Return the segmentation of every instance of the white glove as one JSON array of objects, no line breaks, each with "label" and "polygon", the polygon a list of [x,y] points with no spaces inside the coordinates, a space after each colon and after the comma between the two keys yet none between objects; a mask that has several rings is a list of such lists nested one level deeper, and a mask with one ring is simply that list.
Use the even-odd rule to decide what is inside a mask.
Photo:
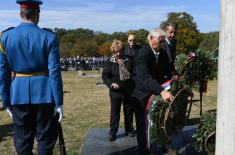
[{"label": "white glove", "polygon": [[12,119],[12,112],[10,107],[6,107],[6,111],[10,116]]},{"label": "white glove", "polygon": [[55,107],[54,111],[54,115],[56,115],[57,112],[59,115],[58,123],[59,121],[59,124],[62,120],[63,116],[63,106],[57,106],[59,107]]}]

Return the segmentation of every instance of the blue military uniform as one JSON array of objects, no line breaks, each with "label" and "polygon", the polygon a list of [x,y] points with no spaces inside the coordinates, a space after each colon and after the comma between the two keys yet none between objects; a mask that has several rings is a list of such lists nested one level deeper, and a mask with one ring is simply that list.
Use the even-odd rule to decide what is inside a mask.
[{"label": "blue military uniform", "polygon": [[[55,34],[46,30],[39,28],[36,24],[23,22],[15,28],[6,31],[2,33],[1,41],[2,47],[2,51],[0,55],[0,81],[5,81],[0,84],[2,92],[6,93],[2,95],[2,101],[4,107],[13,105],[24,104],[36,104],[47,103],[49,104],[54,103],[58,106],[63,105],[63,96],[61,74],[60,69],[59,54],[58,41]],[[16,76],[11,83],[11,71],[15,71]],[[29,76],[37,74],[39,76]]]},{"label": "blue military uniform", "polygon": [[[59,44],[55,33],[38,27],[37,24],[29,22],[22,22],[19,26],[3,31],[0,35],[0,92],[2,99],[3,107],[12,107],[14,127],[14,140],[17,154],[32,154],[33,143],[35,135],[38,142],[38,154],[52,154],[53,148],[56,142],[57,136],[57,127],[58,123],[56,118],[54,116],[54,107],[63,106],[63,89],[59,57]],[[42,1],[38,0],[16,0],[20,4],[25,3],[41,5]],[[15,73],[14,77],[11,76],[11,72]]]}]

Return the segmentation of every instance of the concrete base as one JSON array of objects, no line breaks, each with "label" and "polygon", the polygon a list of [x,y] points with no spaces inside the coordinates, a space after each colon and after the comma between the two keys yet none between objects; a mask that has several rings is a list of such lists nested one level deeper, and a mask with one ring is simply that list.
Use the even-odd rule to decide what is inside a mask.
[{"label": "concrete base", "polygon": [[[116,140],[112,142],[107,141],[109,130],[109,128],[94,128],[88,130],[83,147],[81,153],[81,155],[138,155],[138,150],[136,137],[129,137],[124,135],[124,129],[119,129]],[[192,141],[191,137],[193,133],[195,133],[197,126],[186,126],[181,134],[177,135],[172,138],[172,148],[182,155],[200,155],[203,153],[199,153],[195,151],[191,145],[188,144]],[[153,144],[152,147],[154,148],[152,149],[156,155],[162,155],[161,149],[157,147],[157,146]]]},{"label": "concrete base", "polygon": [[137,144],[136,137],[131,137],[125,136],[124,131],[124,129],[119,129],[119,131],[117,135],[117,139],[115,141],[111,142],[108,141],[109,128],[94,128],[88,130],[85,140],[82,150],[81,155],[122,155],[133,154],[133,155],[137,154]]}]

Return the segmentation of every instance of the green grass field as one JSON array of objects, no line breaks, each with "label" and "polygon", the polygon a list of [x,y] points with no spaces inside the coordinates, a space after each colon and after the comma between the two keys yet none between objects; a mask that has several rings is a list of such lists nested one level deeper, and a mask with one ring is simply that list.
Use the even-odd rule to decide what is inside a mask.
[{"label": "green grass field", "polygon": [[[80,154],[81,149],[86,133],[89,128],[105,127],[109,127],[109,115],[110,107],[108,93],[108,89],[104,86],[95,84],[100,81],[99,76],[92,76],[94,74],[98,74],[98,71],[87,72],[87,74],[91,76],[85,77],[79,77],[78,72],[73,72],[63,72],[64,92],[65,90],[64,99],[64,118],[62,124],[64,131],[64,136],[68,154],[71,155],[76,155]],[[6,112],[0,110],[0,149],[1,155],[11,155],[15,154],[15,151],[12,136],[12,121],[9,117]],[[216,105],[216,101],[217,81],[210,81],[208,88],[208,93],[204,94],[203,111],[214,109]],[[191,117],[199,117],[199,109],[197,106],[193,106],[192,109]],[[57,145],[55,148],[55,154],[59,154],[59,149]],[[121,117],[121,121],[120,125],[123,126],[123,117]],[[198,98],[198,94],[195,92],[195,98]]]}]

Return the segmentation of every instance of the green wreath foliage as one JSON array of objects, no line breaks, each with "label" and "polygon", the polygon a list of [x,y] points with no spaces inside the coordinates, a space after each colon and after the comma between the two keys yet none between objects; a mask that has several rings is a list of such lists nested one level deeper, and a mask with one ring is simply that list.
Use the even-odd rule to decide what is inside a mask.
[{"label": "green wreath foliage", "polygon": [[188,96],[192,95],[192,91],[188,88],[181,84],[182,80],[181,82],[175,82],[172,87],[170,91],[174,96],[176,96],[173,102],[166,102],[159,96],[157,96],[153,95],[151,99],[151,105],[149,111],[149,116],[152,121],[151,129],[151,133],[152,141],[155,142],[162,144],[165,144],[170,142],[170,137],[174,134],[179,134],[182,130],[184,126],[184,121],[183,121],[186,117],[187,110]]},{"label": "green wreath foliage", "polygon": [[[163,144],[169,142],[171,135],[180,133],[182,131],[186,117],[187,109],[188,97],[192,95],[192,90],[198,87],[200,80],[204,82],[217,78],[218,60],[218,49],[212,51],[208,51],[204,52],[199,50],[194,53],[190,53],[187,57],[185,54],[179,54],[176,59],[175,66],[176,71],[180,78],[176,81],[174,81],[172,86],[169,91],[175,96],[182,89],[186,90],[182,94],[178,96],[174,104],[168,102],[164,102],[160,96],[153,96],[151,101],[151,105],[149,111],[149,116],[152,121],[151,128],[151,133],[152,141],[159,142]],[[211,126],[215,127],[215,123],[213,119],[215,119],[215,115],[210,117],[203,117],[198,134],[195,134],[194,137],[197,150],[204,148],[206,148],[204,143],[208,137],[211,133],[207,131],[214,130]],[[165,118],[165,113],[169,110],[168,119],[166,122]],[[211,144],[207,147],[213,149],[214,143],[207,140]],[[163,129],[167,124],[168,126],[165,132]],[[175,115],[177,117],[174,119]]]},{"label": "green wreath foliage", "polygon": [[187,56],[183,54],[178,55],[176,59],[175,66],[175,68],[177,71],[184,79],[185,84],[192,88],[194,88],[198,86],[198,82],[202,81],[205,82],[209,80],[213,80],[213,79],[217,78],[218,62],[218,49],[217,49],[213,51],[204,51],[204,52],[199,50],[194,53],[191,53]]},{"label": "green wreath foliage", "polygon": [[214,153],[215,151],[215,140],[216,122],[216,111],[214,110],[206,113],[202,116],[200,125],[197,131],[193,136],[194,142],[193,144],[197,151],[201,152],[202,151],[206,151],[209,153]]}]

